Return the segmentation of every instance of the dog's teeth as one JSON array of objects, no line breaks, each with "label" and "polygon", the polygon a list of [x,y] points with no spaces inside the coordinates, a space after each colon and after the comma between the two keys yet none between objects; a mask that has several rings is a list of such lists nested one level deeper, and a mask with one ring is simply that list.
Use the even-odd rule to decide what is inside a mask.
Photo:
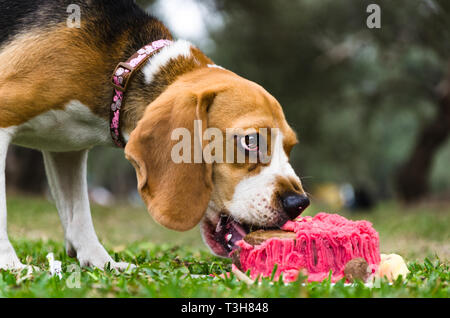
[{"label": "dog's teeth", "polygon": [[231,232],[230,234],[227,234],[226,236],[226,240],[227,242],[231,240],[232,236]]},{"label": "dog's teeth", "polygon": [[220,222],[219,222],[216,227],[215,232],[216,230],[216,233],[220,232],[222,230],[222,226]]}]

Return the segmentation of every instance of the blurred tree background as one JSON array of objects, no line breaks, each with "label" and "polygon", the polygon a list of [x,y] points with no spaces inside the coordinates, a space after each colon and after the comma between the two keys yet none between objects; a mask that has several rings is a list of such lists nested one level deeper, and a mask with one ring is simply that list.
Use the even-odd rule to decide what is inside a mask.
[{"label": "blurred tree background", "polygon": [[410,202],[419,199],[430,191],[442,191],[450,186],[450,143],[448,138],[450,130],[450,1],[377,1],[381,11],[381,29],[370,29],[366,26],[367,6],[375,1],[340,0],[290,1],[286,0],[272,1],[249,0],[243,1],[216,1],[217,7],[225,14],[227,26],[212,35],[217,47],[212,55],[216,61],[246,77],[259,82],[281,101],[289,121],[297,129],[301,144],[295,148],[292,159],[299,174],[313,177],[305,181],[312,184],[330,181],[351,183],[360,188],[364,188],[377,197],[386,198],[395,195]]},{"label": "blurred tree background", "polygon": [[[433,0],[362,1],[358,0],[247,0],[243,1],[207,0],[189,0],[203,10],[202,18],[207,29],[201,40],[190,39],[218,64],[262,85],[279,100],[283,107],[288,121],[298,133],[300,144],[293,149],[291,161],[309,191],[322,184],[330,183],[341,184],[348,183],[378,199],[398,198],[408,202],[436,196],[450,199],[450,2]],[[100,148],[92,150],[89,161],[89,181],[92,188],[103,186],[115,195],[126,196],[134,192],[136,182],[134,172],[120,150]],[[9,180],[33,180],[19,175],[26,172],[28,166],[41,167],[40,159],[22,163],[22,169],[17,168],[24,155],[15,147],[10,153],[16,164],[9,164],[8,185],[14,187]],[[160,17],[158,13],[162,3],[181,3],[181,0],[142,1],[136,2],[172,27],[173,21],[165,21],[165,17],[176,14],[172,11]],[[371,3],[377,3],[381,9],[381,28],[369,29],[366,24],[369,14],[366,10]],[[187,11],[177,27],[198,22]],[[43,187],[35,186],[29,191],[42,191]]]}]

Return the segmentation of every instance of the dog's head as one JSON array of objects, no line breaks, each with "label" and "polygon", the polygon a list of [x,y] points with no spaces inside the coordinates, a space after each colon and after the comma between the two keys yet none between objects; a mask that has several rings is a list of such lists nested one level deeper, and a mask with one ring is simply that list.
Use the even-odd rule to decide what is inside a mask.
[{"label": "dog's head", "polygon": [[[182,76],[146,108],[144,115],[131,134],[125,150],[126,156],[136,169],[139,191],[151,214],[157,222],[171,229],[182,231],[190,229],[202,221],[201,230],[204,240],[214,253],[221,256],[227,256],[236,242],[252,229],[279,227],[288,220],[296,217],[308,206],[309,201],[303,190],[300,180],[288,162],[291,149],[297,142],[296,135],[286,122],[282,109],[278,102],[260,86],[242,78],[231,72],[215,68],[203,68]],[[182,134],[192,137],[181,144]]]}]

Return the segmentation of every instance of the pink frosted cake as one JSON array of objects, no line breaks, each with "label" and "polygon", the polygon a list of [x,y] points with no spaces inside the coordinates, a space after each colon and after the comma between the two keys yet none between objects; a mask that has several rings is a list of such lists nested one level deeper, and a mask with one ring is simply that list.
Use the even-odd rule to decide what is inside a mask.
[{"label": "pink frosted cake", "polygon": [[344,277],[344,270],[347,263],[351,260],[357,258],[364,258],[367,262],[371,271],[375,271],[380,261],[379,242],[379,235],[373,228],[371,223],[367,221],[352,221],[336,214],[319,213],[314,217],[301,217],[294,221],[289,221],[281,228],[289,234],[278,237],[274,237],[256,243],[246,238],[237,242],[238,248],[233,255],[234,263],[239,269],[245,272],[250,270],[250,277],[255,278],[259,275],[266,277],[271,275],[275,264],[277,264],[276,279],[282,272],[284,281],[289,282],[295,280],[302,269],[308,276],[308,281],[321,281],[329,276],[330,269],[332,273],[332,283]]}]

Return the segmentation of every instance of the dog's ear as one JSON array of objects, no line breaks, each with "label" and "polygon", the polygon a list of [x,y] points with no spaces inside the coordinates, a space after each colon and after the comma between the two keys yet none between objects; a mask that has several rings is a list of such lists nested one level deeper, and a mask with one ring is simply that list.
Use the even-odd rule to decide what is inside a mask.
[{"label": "dog's ear", "polygon": [[[184,231],[193,228],[201,219],[206,211],[212,190],[212,169],[211,164],[204,163],[201,156],[194,158],[194,143],[199,142],[207,125],[207,111],[215,97],[215,92],[209,91],[198,94],[186,92],[178,93],[165,92],[148,106],[143,116],[131,134],[125,150],[125,156],[132,164],[136,170],[139,192],[153,218],[162,225],[173,230]],[[172,157],[172,149],[180,140],[172,140],[172,133],[177,128],[190,133],[189,143],[191,151],[189,163],[184,162],[176,163]],[[198,129],[193,129],[196,124]],[[193,135],[195,130],[198,135]]]}]

